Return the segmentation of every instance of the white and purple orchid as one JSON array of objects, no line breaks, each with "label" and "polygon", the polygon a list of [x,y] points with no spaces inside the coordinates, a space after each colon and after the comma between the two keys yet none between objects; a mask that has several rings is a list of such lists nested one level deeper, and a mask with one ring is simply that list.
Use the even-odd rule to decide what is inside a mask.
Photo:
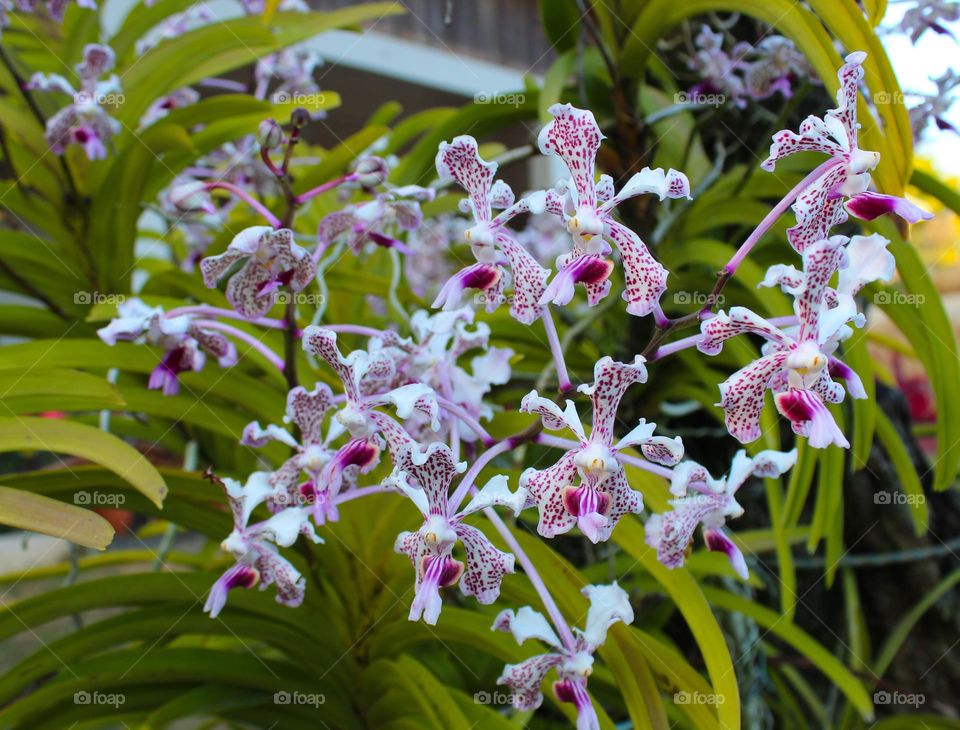
[{"label": "white and purple orchid", "polygon": [[648,460],[668,466],[678,463],[684,454],[680,437],[672,438],[653,435],[657,424],[641,419],[638,425],[614,445],[614,427],[620,402],[630,384],[646,382],[647,373],[641,357],[637,356],[633,363],[619,363],[606,356],[595,365],[593,385],[580,385],[579,391],[590,396],[593,408],[591,433],[587,437],[573,401],[567,401],[565,409],[532,391],[523,398],[520,411],[539,414],[547,430],[569,429],[576,437],[576,443],[551,467],[541,470],[530,468],[521,475],[520,486],[529,492],[529,501],[537,506],[539,511],[538,533],[548,538],[567,532],[576,525],[594,543],[607,540],[621,517],[628,513],[639,513],[643,508],[642,495],[629,487],[624,470],[617,457],[622,450],[637,446]]},{"label": "white and purple orchid", "polygon": [[[482,293],[486,310],[492,313],[504,300],[504,271],[509,269],[513,282],[513,294],[510,306],[511,316],[525,324],[530,324],[541,315],[543,305],[541,299],[549,273],[509,234],[506,224],[517,215],[524,213],[543,213],[545,201],[544,193],[538,193],[517,201],[513,192],[505,182],[495,179],[498,163],[484,161],[479,155],[477,141],[471,136],[459,136],[449,143],[441,142],[436,158],[436,166],[441,182],[456,181],[470,196],[460,202],[461,211],[472,213],[473,224],[464,234],[477,263],[460,270],[442,288],[433,304],[448,309],[458,307],[464,290],[473,289]],[[502,210],[498,215],[492,215],[495,209]]]},{"label": "white and purple orchid", "polygon": [[81,146],[89,160],[105,159],[107,152],[107,144],[120,130],[120,124],[103,108],[113,100],[114,105],[121,99],[120,78],[114,73],[102,81],[99,79],[113,69],[116,57],[110,47],[98,44],[89,44],[84,47],[83,60],[74,67],[79,80],[78,88],[60,74],[35,73],[27,84],[26,89],[44,92],[56,92],[70,96],[73,101],[48,119],[46,125],[46,141],[54,153],[62,154],[68,145],[75,144]]},{"label": "white and purple orchid", "polygon": [[349,205],[322,218],[317,230],[317,237],[320,247],[324,249],[337,242],[345,242],[352,252],[358,255],[369,247],[394,248],[405,254],[411,251],[397,236],[417,230],[424,220],[419,203],[432,200],[435,194],[432,189],[414,185],[394,187],[376,195],[373,200]]},{"label": "white and purple orchid", "polygon": [[[790,420],[793,432],[808,438],[810,446],[823,449],[831,444],[846,448],[850,445],[824,404],[841,402],[845,389],[832,379],[834,375],[844,380],[853,398],[867,397],[861,382],[855,372],[833,355],[839,343],[850,334],[848,323],[863,324],[853,297],[869,282],[892,278],[895,261],[886,248],[887,240],[876,234],[851,238],[836,236],[807,246],[803,254],[803,272],[785,264],[771,267],[762,285],[778,285],[795,298],[794,305],[799,324],[795,331],[780,329],[745,307],[735,307],[703,322],[697,348],[707,355],[718,355],[725,340],[743,333],[756,334],[767,340],[762,357],[735,373],[719,386],[728,431],[743,444],[760,437],[760,415],[767,387],[774,389],[777,411]],[[827,286],[836,271],[840,271],[837,288]]]},{"label": "white and purple orchid", "polygon": [[278,552],[278,547],[291,547],[301,534],[316,544],[321,542],[309,520],[310,512],[306,507],[287,508],[260,522],[249,524],[253,511],[274,493],[267,472],[254,472],[243,485],[229,478],[220,481],[225,490],[234,520],[234,530],[221,544],[222,549],[233,554],[237,561],[211,587],[204,609],[214,619],[225,605],[229,591],[234,588],[251,588],[259,583],[261,591],[274,584],[277,592],[277,602],[290,607],[300,606],[304,598],[305,580],[298,570]]},{"label": "white and purple orchid", "polygon": [[162,307],[151,307],[135,297],[121,302],[117,308],[117,317],[96,332],[102,341],[112,346],[118,341],[140,341],[166,350],[160,362],[152,372],[148,382],[148,388],[162,390],[165,396],[179,393],[179,375],[184,372],[203,370],[207,354],[216,358],[221,367],[230,367],[238,361],[236,347],[222,333],[211,329],[218,325],[189,314],[166,316]]},{"label": "white and purple orchid", "polygon": [[594,653],[606,640],[608,630],[614,623],[621,622],[630,625],[634,620],[634,613],[627,593],[615,582],[608,585],[587,585],[581,592],[591,601],[584,630],[575,629],[576,637],[573,646],[565,646],[544,616],[530,607],[525,606],[516,611],[505,609],[495,619],[492,629],[511,633],[520,645],[529,639],[537,639],[551,647],[553,651],[532,657],[517,664],[507,665],[496,683],[506,685],[512,690],[512,703],[515,708],[526,711],[538,709],[543,701],[541,685],[550,669],[556,669],[558,679],[553,685],[553,691],[559,701],[573,703],[577,710],[577,730],[598,730],[600,726],[587,690],[587,681],[593,670]]},{"label": "white and purple orchid", "polygon": [[[442,608],[440,589],[459,583],[462,594],[475,597],[481,604],[491,604],[498,597],[503,576],[514,571],[514,556],[497,549],[481,531],[463,523],[464,518],[482,509],[495,506],[508,506],[516,515],[522,508],[526,497],[521,491],[510,493],[505,476],[499,475],[490,480],[461,511],[449,501],[449,491],[454,477],[465,469],[466,463],[457,463],[450,448],[444,443],[434,443],[424,447],[412,443],[399,452],[395,462],[395,470],[387,482],[411,499],[423,516],[423,524],[417,532],[402,532],[395,541],[395,551],[407,555],[416,571],[415,594],[408,619],[415,621],[421,618],[430,625],[436,624]],[[465,564],[453,558],[452,553],[457,542],[462,543],[466,556]]]},{"label": "white and purple orchid", "polygon": [[316,276],[316,265],[312,256],[294,241],[293,231],[286,229],[275,229],[268,226],[255,226],[243,230],[235,236],[224,253],[203,259],[199,264],[205,284],[212,289],[238,262],[245,262],[230,278],[226,288],[226,296],[236,311],[248,319],[255,319],[266,313],[275,303],[274,293],[284,286],[295,292],[304,289]]},{"label": "white and purple orchid", "polygon": [[779,477],[795,465],[797,454],[795,449],[786,453],[770,450],[762,451],[750,458],[743,449],[734,456],[728,476],[715,480],[704,467],[693,461],[683,462],[674,469],[670,490],[675,499],[669,501],[672,511],[651,515],[645,526],[645,542],[657,551],[658,560],[670,569],[683,566],[687,549],[698,525],[702,525],[704,541],[708,550],[722,552],[726,554],[735,573],[745,580],[749,577],[746,562],[739,548],[723,529],[727,519],[739,518],[745,512],[736,499],[736,493],[750,477]]},{"label": "white and purple orchid", "polygon": [[[311,504],[314,521],[318,525],[339,519],[334,499],[345,485],[353,487],[359,474],[367,473],[379,463],[379,456],[383,443],[375,433],[363,438],[350,439],[342,448],[332,447],[322,432],[324,417],[334,406],[334,395],[326,384],[318,383],[312,392],[299,385],[288,393],[285,422],[293,424],[300,432],[299,440],[285,428],[271,424],[263,429],[258,422],[252,422],[245,427],[241,441],[245,445],[261,447],[272,441],[278,441],[291,447],[295,453],[268,477],[275,490],[268,503],[275,512],[292,504]],[[301,483],[301,474],[306,474],[307,480]],[[335,433],[337,429],[330,429],[329,433]]]},{"label": "white and purple orchid", "polygon": [[686,176],[678,171],[646,168],[632,176],[617,194],[611,177],[604,175],[595,183],[595,160],[603,136],[591,111],[573,108],[570,104],[555,104],[548,109],[554,118],[541,131],[538,139],[541,152],[546,155],[557,155],[562,159],[571,176],[570,180],[548,195],[547,210],[563,219],[573,238],[573,251],[557,259],[558,272],[540,298],[540,306],[550,303],[565,305],[573,298],[575,284],[583,284],[587,289],[589,305],[595,305],[607,295],[611,286],[608,278],[614,265],[606,256],[612,251],[606,239],[613,242],[620,254],[626,284],[623,296],[630,314],[644,316],[653,312],[666,288],[667,271],[652,255],[636,233],[613,219],[613,210],[622,202],[641,194],[652,193],[661,198],[690,198],[690,187]]},{"label": "white and purple orchid", "polygon": [[789,130],[782,130],[774,135],[769,156],[760,166],[767,171],[773,171],[777,161],[801,151],[816,151],[829,155],[831,159],[820,168],[820,175],[798,197],[793,207],[798,222],[786,232],[789,242],[801,255],[808,246],[829,237],[831,229],[847,221],[847,211],[860,219],[871,220],[882,214],[893,212],[911,223],[932,217],[903,198],[870,192],[871,174],[880,161],[879,153],[861,149],[858,145],[857,97],[859,84],[864,75],[862,64],[866,57],[864,52],[856,52],[848,55],[838,74],[840,84],[837,94],[837,108],[829,110],[822,119],[811,115],[799,126],[799,134]]}]

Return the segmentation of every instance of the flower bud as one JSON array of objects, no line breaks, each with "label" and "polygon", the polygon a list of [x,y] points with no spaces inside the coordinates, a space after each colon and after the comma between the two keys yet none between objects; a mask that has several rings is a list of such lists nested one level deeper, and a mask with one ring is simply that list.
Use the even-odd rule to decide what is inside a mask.
[{"label": "flower bud", "polygon": [[389,171],[386,161],[382,158],[375,156],[371,156],[360,159],[357,163],[354,171],[357,176],[357,180],[361,187],[367,189],[371,189],[380,185],[386,180]]},{"label": "flower bud", "polygon": [[261,146],[265,149],[274,149],[280,146],[284,141],[284,134],[282,129],[278,123],[272,119],[266,119],[261,122],[259,126],[259,131],[258,140]]},{"label": "flower bud", "polygon": [[300,129],[307,125],[311,120],[310,113],[305,109],[301,107],[297,107],[291,114],[290,121],[293,127],[297,129]]}]

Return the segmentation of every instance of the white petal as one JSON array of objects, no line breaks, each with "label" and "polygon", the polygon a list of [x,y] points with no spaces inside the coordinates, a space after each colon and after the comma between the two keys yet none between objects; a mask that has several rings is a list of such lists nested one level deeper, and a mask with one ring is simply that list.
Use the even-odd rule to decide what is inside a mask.
[{"label": "white petal", "polygon": [[629,625],[634,621],[634,613],[630,603],[628,594],[615,582],[608,585],[589,585],[583,588],[582,592],[592,603],[587,615],[586,625],[583,636],[591,646],[596,647],[602,645],[605,640],[608,628],[617,621],[621,621]]},{"label": "white petal", "polygon": [[523,508],[527,498],[527,491],[521,487],[515,492],[511,492],[508,485],[508,477],[504,475],[496,475],[488,481],[486,485],[477,493],[459,514],[460,518],[488,507],[497,506],[505,506],[510,508],[516,516]]},{"label": "white petal", "polygon": [[493,630],[510,631],[519,645],[531,638],[538,639],[557,648],[561,648],[561,643],[548,620],[540,613],[528,606],[523,606],[515,612],[507,608],[497,616],[492,627]]}]

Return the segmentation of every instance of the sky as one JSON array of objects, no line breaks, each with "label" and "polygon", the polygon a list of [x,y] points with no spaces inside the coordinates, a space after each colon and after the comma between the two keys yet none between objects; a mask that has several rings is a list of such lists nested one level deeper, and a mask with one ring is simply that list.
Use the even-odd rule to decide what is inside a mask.
[{"label": "sky", "polygon": [[[960,72],[960,22],[947,25],[959,40],[930,31],[925,32],[914,46],[907,36],[899,33],[884,35],[884,44],[887,48],[904,93],[915,92],[936,92],[936,85],[929,79],[938,77],[951,67]],[[950,176],[960,176],[960,135],[949,131],[939,131],[932,125],[925,131],[923,139],[916,149],[917,156],[931,158],[937,171]],[[887,28],[898,24],[904,11],[913,4],[890,2],[884,24]],[[960,130],[960,98],[946,115],[947,120]],[[907,101],[910,106],[909,95]]]}]

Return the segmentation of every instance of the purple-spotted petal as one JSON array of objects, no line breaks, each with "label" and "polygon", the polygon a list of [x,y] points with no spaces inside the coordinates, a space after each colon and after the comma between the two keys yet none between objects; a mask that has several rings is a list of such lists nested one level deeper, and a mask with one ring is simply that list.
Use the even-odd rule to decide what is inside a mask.
[{"label": "purple-spotted petal", "polygon": [[543,697],[540,688],[544,678],[549,670],[558,666],[563,663],[564,659],[563,655],[552,653],[535,656],[517,664],[510,664],[506,665],[502,674],[497,680],[497,684],[510,687],[512,704],[517,710],[526,711],[537,709],[542,703]]},{"label": "purple-spotted petal", "polygon": [[564,161],[573,181],[577,198],[575,202],[577,207],[585,206],[593,209],[596,205],[595,184],[594,177],[596,156],[603,138],[592,112],[575,108],[569,104],[554,104],[547,110],[555,118],[542,128],[538,138],[539,149],[543,155],[557,155]]},{"label": "purple-spotted petal", "polygon": [[605,225],[610,238],[619,250],[625,278],[625,288],[622,297],[628,303],[626,309],[629,314],[643,316],[650,314],[655,308],[665,290],[668,272],[650,253],[641,238],[627,227],[608,219]]},{"label": "purple-spotted petal", "polygon": [[511,316],[523,324],[530,325],[543,313],[543,307],[540,302],[545,290],[550,271],[544,268],[515,240],[501,232],[497,238],[498,246],[509,262],[513,283],[513,295],[510,307]]},{"label": "purple-spotted petal", "polygon": [[414,444],[398,455],[395,466],[397,471],[404,472],[411,486],[421,489],[426,497],[429,514],[446,516],[449,488],[455,475],[463,471],[465,464],[456,462],[450,447],[441,442],[434,442],[425,447]]},{"label": "purple-spotted petal", "polygon": [[531,501],[536,505],[539,511],[538,533],[544,537],[551,538],[559,534],[567,532],[576,524],[576,518],[567,511],[563,498],[563,490],[572,484],[578,470],[573,459],[573,453],[567,452],[554,465],[543,470],[529,468],[520,476],[520,485],[530,496]]},{"label": "purple-spotted petal", "polygon": [[731,435],[742,443],[748,443],[760,437],[759,421],[765,392],[768,384],[773,377],[783,366],[788,354],[781,350],[761,358],[731,375],[725,382],[720,384],[721,401],[718,405],[724,409],[726,426]]},{"label": "purple-spotted petal", "polygon": [[479,156],[477,141],[472,136],[463,135],[456,137],[451,143],[441,142],[436,158],[436,167],[441,181],[455,180],[469,194],[475,221],[479,223],[491,220],[491,189],[498,165],[493,162],[486,162]]},{"label": "purple-spotted petal", "polygon": [[466,569],[460,579],[460,589],[465,596],[474,596],[479,603],[486,605],[493,603],[499,595],[501,583],[504,575],[514,572],[514,555],[498,550],[482,532],[473,527],[459,523],[454,528],[466,552]]},{"label": "purple-spotted petal", "polygon": [[671,438],[653,435],[656,428],[656,423],[647,423],[644,419],[640,419],[639,424],[620,440],[614,448],[618,451],[633,446],[638,446],[643,454],[648,460],[671,467],[680,462],[684,453],[683,443],[680,437]]},{"label": "purple-spotted petal", "polygon": [[658,560],[667,568],[675,568],[684,565],[686,551],[692,539],[697,526],[709,517],[722,521],[722,512],[727,499],[726,494],[695,494],[670,501],[673,509],[660,515],[652,515],[645,525],[645,536],[646,544],[657,550]]},{"label": "purple-spotted petal", "polygon": [[522,398],[519,410],[523,413],[539,414],[544,427],[548,430],[562,430],[568,427],[577,437],[582,444],[586,442],[583,427],[576,409],[576,405],[572,401],[566,400],[566,409],[562,410],[553,400],[540,396],[535,389]]},{"label": "purple-spotted petal", "polygon": [[744,307],[732,307],[727,315],[722,309],[716,316],[704,321],[701,326],[702,337],[697,343],[697,349],[701,352],[708,355],[717,355],[722,349],[722,343],[728,339],[741,334],[755,334],[784,347],[788,346],[793,342],[783,332],[759,315]]},{"label": "purple-spotted petal", "polygon": [[647,375],[643,357],[638,355],[631,364],[615,362],[609,355],[598,360],[594,368],[594,383],[579,386],[578,391],[590,396],[593,406],[593,422],[590,439],[593,442],[611,446],[613,442],[613,428],[620,402],[627,389],[635,383],[642,383],[646,381]]},{"label": "purple-spotted petal", "polygon": [[321,428],[324,416],[333,406],[333,394],[329,386],[319,381],[313,391],[307,391],[305,387],[299,386],[293,389],[288,393],[286,405],[286,421],[294,424],[301,430],[301,440],[304,445],[321,444],[323,440],[321,432]]}]

